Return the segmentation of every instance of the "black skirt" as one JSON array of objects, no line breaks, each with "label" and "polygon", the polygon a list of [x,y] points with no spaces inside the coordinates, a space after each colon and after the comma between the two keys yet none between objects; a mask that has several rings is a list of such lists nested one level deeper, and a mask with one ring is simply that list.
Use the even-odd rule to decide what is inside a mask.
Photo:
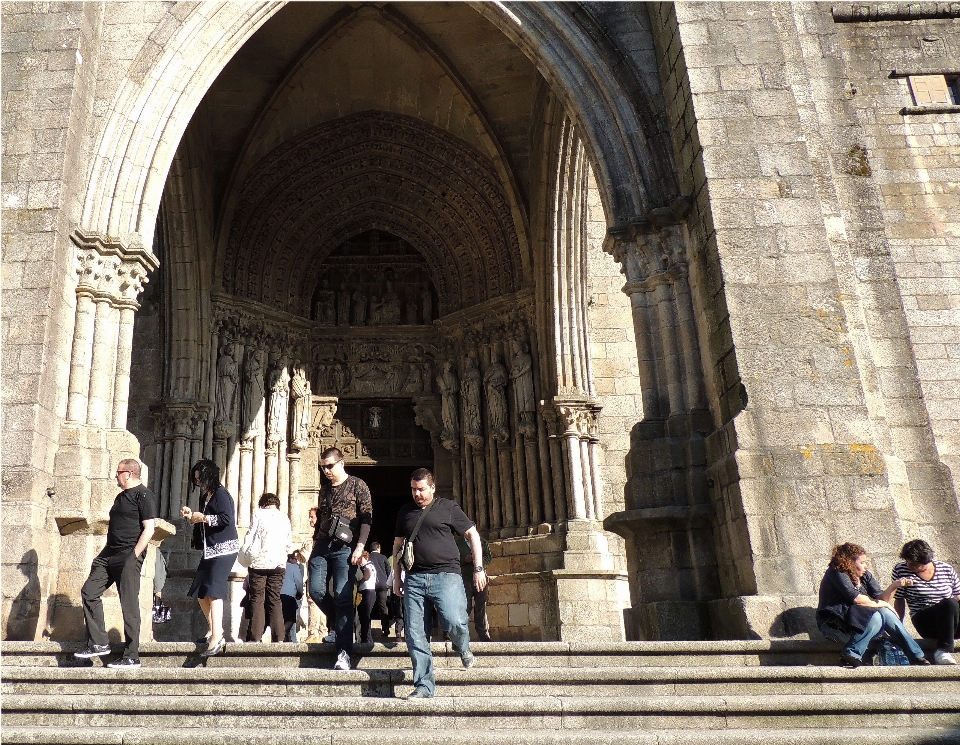
[{"label": "black skirt", "polygon": [[237,552],[207,559],[201,559],[194,580],[188,593],[189,596],[199,598],[226,599],[228,595],[228,578],[237,557]]}]

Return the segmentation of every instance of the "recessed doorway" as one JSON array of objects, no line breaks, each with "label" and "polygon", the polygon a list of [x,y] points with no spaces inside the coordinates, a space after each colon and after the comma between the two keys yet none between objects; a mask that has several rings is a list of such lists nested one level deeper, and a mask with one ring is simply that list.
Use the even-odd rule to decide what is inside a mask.
[{"label": "recessed doorway", "polygon": [[364,480],[370,488],[373,505],[373,523],[368,544],[374,541],[381,543],[381,553],[389,556],[392,549],[396,519],[401,507],[411,501],[410,476],[414,468],[407,466],[351,466],[347,472]]}]

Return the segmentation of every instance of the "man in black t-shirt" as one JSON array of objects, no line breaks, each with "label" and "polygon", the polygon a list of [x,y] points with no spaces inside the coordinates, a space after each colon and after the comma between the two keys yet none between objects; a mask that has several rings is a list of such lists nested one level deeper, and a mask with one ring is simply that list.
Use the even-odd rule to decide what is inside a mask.
[{"label": "man in black t-shirt", "polygon": [[[471,547],[474,571],[474,586],[479,593],[488,585],[484,569],[480,537],[473,523],[453,501],[435,497],[435,485],[432,473],[426,469],[417,469],[411,476],[412,503],[401,508],[397,518],[394,547],[394,594],[403,594],[407,645],[413,666],[414,690],[409,699],[432,698],[436,688],[430,640],[433,609],[438,612],[442,628],[448,635],[465,668],[470,668],[474,663],[474,657],[470,650],[466,598],[460,572],[461,563],[455,535],[463,536]],[[415,533],[414,562],[401,586],[400,553],[405,539]]]},{"label": "man in black t-shirt", "polygon": [[141,482],[141,465],[136,459],[125,459],[119,463],[116,474],[117,483],[123,490],[118,494],[110,511],[106,545],[92,563],[90,575],[81,590],[81,595],[88,636],[87,647],[74,655],[83,659],[107,655],[111,652],[103,614],[102,595],[113,583],[117,584],[124,624],[125,646],[122,658],[111,663],[109,667],[139,668],[140,609],[139,604],[140,572],[158,515],[155,497]]}]

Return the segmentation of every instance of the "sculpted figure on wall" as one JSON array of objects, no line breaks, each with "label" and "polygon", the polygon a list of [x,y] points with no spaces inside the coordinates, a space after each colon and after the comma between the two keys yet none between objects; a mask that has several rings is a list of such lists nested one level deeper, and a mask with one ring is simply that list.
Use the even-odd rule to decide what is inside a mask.
[{"label": "sculpted figure on wall", "polygon": [[484,376],[490,432],[494,439],[502,443],[506,442],[509,438],[509,431],[507,427],[508,411],[505,390],[508,378],[506,369],[500,361],[499,355],[493,352],[491,362]]},{"label": "sculpted figure on wall", "polygon": [[398,325],[400,322],[400,299],[391,281],[386,281],[386,291],[383,297],[382,304],[382,323],[386,325]]},{"label": "sculpted figure on wall", "polygon": [[513,359],[510,375],[512,382],[515,405],[520,419],[521,431],[526,435],[532,435],[535,431],[535,416],[536,408],[532,364],[532,358],[529,352],[529,345],[522,341]]},{"label": "sculpted figure on wall", "polygon": [[341,326],[350,324],[351,295],[345,281],[341,281],[337,294],[337,300],[336,323]]},{"label": "sculpted figure on wall", "polygon": [[[215,425],[227,431],[233,427],[233,413],[235,392],[239,381],[239,371],[237,363],[234,357],[235,351],[235,344],[229,343],[221,346],[221,353],[217,363],[217,381]],[[230,434],[224,434],[224,440]]]},{"label": "sculpted figure on wall", "polygon": [[444,447],[451,451],[459,447],[459,402],[458,398],[459,386],[453,362],[448,360],[444,363],[441,375],[437,379],[438,386],[441,396],[441,418],[443,427],[441,437]]},{"label": "sculpted figure on wall", "polygon": [[477,367],[476,360],[473,356],[469,356],[464,359],[464,369],[461,390],[461,395],[464,405],[464,433],[468,442],[475,447],[483,447],[483,434],[480,391],[482,380],[480,371]]},{"label": "sculpted figure on wall", "polygon": [[268,378],[270,397],[267,416],[267,447],[273,447],[286,440],[286,430],[290,377],[286,368],[285,359],[280,358],[270,372]]},{"label": "sculpted figure on wall", "polygon": [[335,325],[335,296],[333,291],[329,289],[328,283],[325,279],[321,284],[321,288],[317,294],[317,300],[314,310],[314,315],[317,322],[326,325]]},{"label": "sculpted figure on wall", "polygon": [[366,322],[367,297],[359,288],[353,292],[353,306],[352,323],[356,326],[363,326]]},{"label": "sculpted figure on wall", "polygon": [[252,347],[248,353],[243,373],[244,385],[242,394],[241,423],[244,428],[243,440],[248,441],[253,439],[259,434],[257,419],[264,402],[264,392],[263,373],[260,358],[260,350]]},{"label": "sculpted figure on wall", "polygon": [[312,414],[311,407],[312,396],[309,382],[299,361],[294,364],[294,375],[291,381],[291,392],[293,411],[291,424],[292,430],[292,439],[291,444],[293,448],[299,450],[309,446],[309,432]]}]

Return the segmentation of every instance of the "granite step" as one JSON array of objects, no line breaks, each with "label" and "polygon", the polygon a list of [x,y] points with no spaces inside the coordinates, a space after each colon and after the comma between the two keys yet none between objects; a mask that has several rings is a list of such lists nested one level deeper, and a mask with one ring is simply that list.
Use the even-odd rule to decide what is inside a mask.
[{"label": "granite step", "polygon": [[[683,667],[837,665],[840,645],[802,640],[759,640],[755,641],[571,643],[561,642],[496,642],[471,644],[478,667],[502,668],[611,667]],[[199,657],[200,647],[193,643],[177,642],[148,642],[140,645],[140,657],[144,666],[182,667],[203,664],[209,667],[290,667],[331,668],[336,657],[332,644],[300,644],[228,643],[224,653],[208,660]],[[89,663],[75,660],[71,654],[85,645],[75,642],[2,642],[2,666],[81,666]],[[411,665],[404,642],[356,646],[360,669],[406,669]],[[449,641],[431,644],[437,667],[461,667]],[[119,656],[122,646],[114,644],[114,656]]]},{"label": "granite step", "polygon": [[605,745],[959,745],[960,730],[904,727],[888,729],[783,729],[779,730],[740,728],[706,730],[686,729],[631,730],[615,729],[594,729],[589,731],[561,730],[495,730],[463,732],[428,729],[383,730],[379,729],[338,730],[310,729],[261,731],[218,727],[213,741],[209,729],[192,728],[118,727],[69,728],[63,727],[18,727],[3,727],[3,741],[8,745],[209,745],[214,741],[220,745],[353,745],[370,741],[380,745]]},{"label": "granite step", "polygon": [[[470,732],[470,745],[867,745],[959,745],[960,730],[899,727],[890,729],[792,729],[784,730],[754,729],[721,729],[717,730],[671,729],[646,730],[598,729],[585,732],[566,730],[493,730]],[[80,730],[70,727],[3,727],[3,741],[8,745],[210,745],[210,731],[195,727],[91,727]],[[465,741],[442,731],[421,729],[387,730],[375,729],[336,730],[314,729],[282,730],[254,730],[217,727],[216,745],[348,745],[369,742],[385,745],[445,745]]]},{"label": "granite step", "polygon": [[[863,693],[960,693],[960,668],[945,666],[917,667],[863,667],[853,671],[837,667],[724,667],[668,668],[645,667],[509,668],[437,669],[438,696],[498,697],[543,696],[676,696],[721,694],[844,695]],[[85,668],[63,667],[4,667],[1,688],[3,695],[141,695],[176,696],[205,695],[215,687],[219,695],[275,697],[306,696],[404,696],[412,690],[412,671],[395,669],[339,671],[303,668],[202,667],[194,668],[144,667],[138,670],[119,670],[96,666]]]},{"label": "granite step", "polygon": [[210,727],[245,728],[253,730],[355,729],[525,730],[661,729],[798,728],[828,728],[861,727],[866,720],[874,728],[960,728],[960,694],[937,694],[783,695],[748,695],[615,697],[541,696],[505,697],[444,697],[412,701],[393,698],[361,697],[271,697],[214,695],[215,688],[206,696],[4,695],[2,719],[4,727],[123,727],[135,722],[138,727]]}]

